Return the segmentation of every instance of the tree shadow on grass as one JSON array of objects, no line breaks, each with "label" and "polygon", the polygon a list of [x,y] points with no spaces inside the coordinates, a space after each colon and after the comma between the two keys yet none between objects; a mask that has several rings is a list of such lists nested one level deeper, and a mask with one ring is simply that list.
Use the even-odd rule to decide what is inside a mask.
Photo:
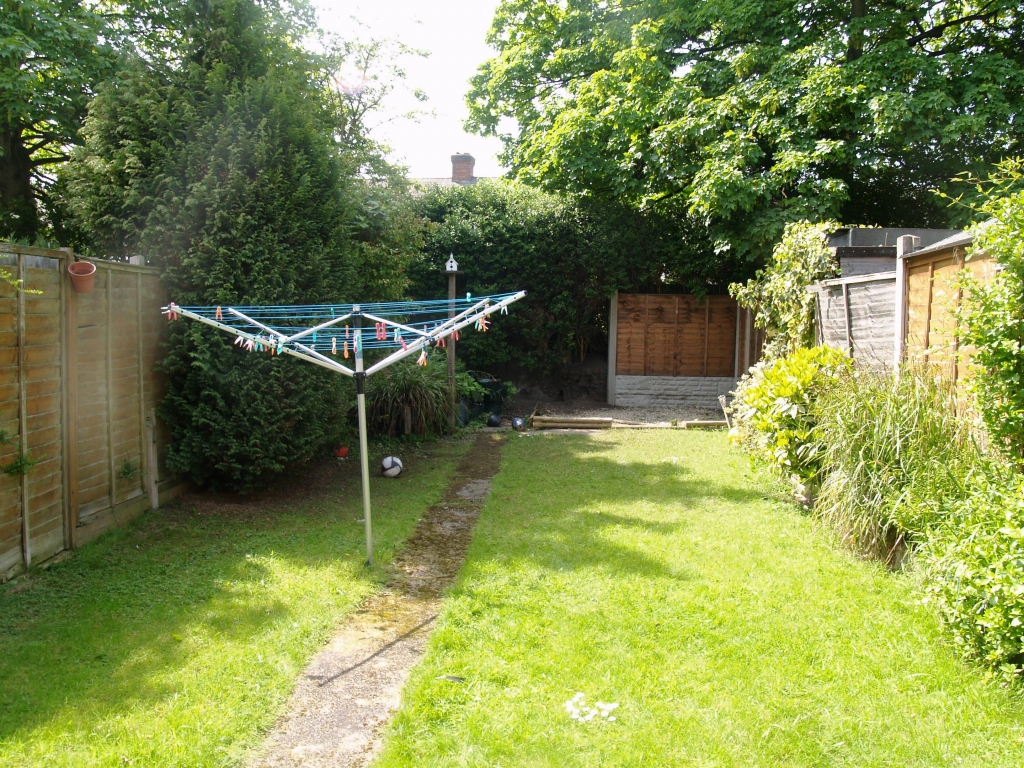
[{"label": "tree shadow on grass", "polygon": [[[145,515],[129,527],[111,532],[45,571],[35,571],[0,592],[0,750],[33,741],[33,732],[56,720],[72,722],[84,732],[118,715],[159,706],[182,692],[182,674],[211,641],[251,649],[256,688],[266,687],[265,676],[273,676],[275,660],[291,666],[295,648],[277,648],[283,635],[305,631],[294,627],[309,618],[300,595],[270,589],[275,561],[287,569],[329,573],[352,584],[352,592],[328,597],[343,609],[370,591],[382,574],[363,569],[360,498],[348,476],[359,469],[355,462],[351,470],[336,474],[315,494],[306,494],[290,506],[280,492],[269,494],[266,505],[254,499],[230,503],[198,497],[182,506]],[[434,479],[426,480],[436,467],[421,461],[398,483],[377,486],[382,515],[376,517],[378,552],[382,562],[422,511],[409,503],[410,482],[418,500]],[[319,629],[330,632],[333,621]],[[197,686],[188,681],[193,697]]]},{"label": "tree shadow on grass", "polygon": [[[615,444],[585,435],[566,435],[538,440],[530,447],[537,467],[544,467],[544,477],[534,482],[514,476],[502,485],[507,502],[485,514],[501,517],[499,531],[488,525],[488,532],[499,539],[488,548],[495,550],[492,562],[527,559],[544,568],[558,570],[609,568],[636,575],[683,580],[695,579],[696,569],[673,568],[643,552],[643,538],[674,536],[690,525],[693,514],[717,514],[716,503],[731,506],[765,499],[764,493],[743,477],[721,481],[700,470],[690,458],[660,457],[628,462],[618,458]],[[614,529],[625,529],[632,544],[621,543],[622,537],[613,534]],[[723,457],[701,457],[713,462]]]}]

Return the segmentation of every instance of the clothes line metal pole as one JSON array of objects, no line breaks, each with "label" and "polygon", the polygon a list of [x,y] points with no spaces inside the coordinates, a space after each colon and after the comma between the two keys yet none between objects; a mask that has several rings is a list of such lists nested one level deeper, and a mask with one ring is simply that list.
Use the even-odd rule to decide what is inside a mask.
[{"label": "clothes line metal pole", "polygon": [[[368,443],[365,398],[365,378],[361,332],[361,315],[355,314],[354,322],[355,334],[355,381],[356,387],[361,470],[365,536],[367,557],[366,565],[371,568],[374,563],[370,493]],[[353,309],[358,313],[358,306]]]}]

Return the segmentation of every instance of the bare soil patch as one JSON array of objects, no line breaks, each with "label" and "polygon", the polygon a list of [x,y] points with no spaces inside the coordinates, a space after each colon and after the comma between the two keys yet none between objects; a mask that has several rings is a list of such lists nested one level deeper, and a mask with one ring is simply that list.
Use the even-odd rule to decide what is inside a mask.
[{"label": "bare soil patch", "polygon": [[479,434],[473,447],[461,461],[441,503],[431,507],[393,563],[387,588],[368,599],[344,624],[328,645],[316,656],[298,682],[286,715],[278,722],[262,751],[251,764],[255,768],[308,768],[366,766],[379,743],[380,730],[400,702],[401,690],[413,665],[421,658],[427,637],[440,608],[441,596],[455,579],[464,560],[474,526],[500,464],[500,448],[505,438],[495,434]]}]

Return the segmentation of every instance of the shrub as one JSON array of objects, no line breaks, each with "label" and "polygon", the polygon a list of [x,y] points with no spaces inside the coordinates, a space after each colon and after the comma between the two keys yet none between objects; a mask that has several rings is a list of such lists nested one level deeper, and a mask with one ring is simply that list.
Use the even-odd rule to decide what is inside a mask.
[{"label": "shrub", "polygon": [[747,265],[729,251],[715,252],[702,224],[686,213],[655,206],[640,212],[623,205],[549,193],[512,181],[484,181],[468,186],[427,186],[418,204],[418,210],[431,224],[422,253],[410,266],[411,294],[419,298],[447,297],[447,279],[442,266],[453,252],[460,265],[459,287],[476,295],[525,288],[528,296],[486,334],[467,334],[458,351],[470,366],[501,374],[520,368],[543,374],[559,375],[572,362],[584,359],[589,349],[603,347],[607,332],[609,297],[614,290],[650,292],[658,291],[707,292],[724,291],[730,280],[749,274]]},{"label": "shrub", "polygon": [[811,405],[819,395],[833,385],[841,372],[850,368],[852,362],[844,352],[827,347],[800,348],[790,355],[755,367],[749,377],[744,379],[731,406],[737,422],[732,438],[746,441],[755,452],[763,455],[773,464],[804,485],[813,482],[821,466],[816,451],[816,421]]},{"label": "shrub", "polygon": [[817,457],[824,469],[814,512],[855,550],[898,566],[911,540],[921,542],[926,531],[940,517],[939,500],[961,496],[964,480],[981,459],[970,433],[970,424],[959,411],[953,384],[925,370],[906,367],[898,378],[889,373],[855,372],[840,377],[811,407],[816,424]]},{"label": "shrub", "polygon": [[961,283],[965,289],[965,301],[959,313],[964,343],[973,346],[971,386],[976,396],[977,407],[995,444],[1020,466],[1024,466],[1024,310],[1024,191],[1018,188],[1024,181],[1024,160],[1003,163],[1001,173],[983,193],[986,199],[979,212],[992,218],[974,228],[974,250],[987,253],[1003,267],[988,285],[982,285],[962,272]]},{"label": "shrub", "polygon": [[973,473],[968,484],[969,493],[962,499],[947,502],[947,519],[932,531],[926,551],[927,600],[936,606],[944,625],[963,654],[986,663],[1007,681],[1018,679],[1024,667],[1024,477],[989,466],[985,471]]},{"label": "shrub", "polygon": [[[256,305],[388,300],[404,295],[404,269],[417,238],[402,239],[409,217],[395,216],[388,185],[368,183],[357,176],[360,159],[336,140],[338,115],[325,89],[326,63],[295,43],[308,31],[284,3],[273,0],[213,0],[174,6],[180,34],[170,39],[165,68],[142,58],[129,59],[117,79],[106,85],[91,104],[85,142],[66,171],[76,221],[94,254],[119,258],[142,253],[162,268],[171,299],[182,305]],[[285,356],[248,354],[233,346],[229,336],[196,322],[170,323],[164,368],[169,387],[159,413],[172,429],[167,465],[201,486],[242,491],[325,449],[340,433],[344,391],[342,376]]]}]

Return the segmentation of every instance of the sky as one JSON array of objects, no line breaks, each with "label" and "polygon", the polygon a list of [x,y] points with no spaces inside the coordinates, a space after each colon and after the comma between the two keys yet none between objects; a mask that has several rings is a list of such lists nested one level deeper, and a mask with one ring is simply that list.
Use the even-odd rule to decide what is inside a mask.
[{"label": "sky", "polygon": [[[434,116],[424,116],[417,122],[402,119],[384,123],[373,130],[373,137],[392,146],[392,160],[408,166],[411,178],[451,177],[451,154],[468,151],[476,159],[475,175],[479,177],[499,176],[503,171],[496,156],[501,147],[500,140],[465,133],[462,125],[468,114],[464,102],[469,80],[480,63],[495,55],[484,39],[499,0],[372,0],[312,0],[317,8],[321,26],[329,32],[349,37],[397,39],[408,46],[431,52],[427,58],[410,58],[402,60],[408,75],[405,89],[392,95],[387,108],[390,115],[400,115],[416,107],[433,111]],[[409,91],[419,88],[427,94],[429,100],[420,105]]]}]

